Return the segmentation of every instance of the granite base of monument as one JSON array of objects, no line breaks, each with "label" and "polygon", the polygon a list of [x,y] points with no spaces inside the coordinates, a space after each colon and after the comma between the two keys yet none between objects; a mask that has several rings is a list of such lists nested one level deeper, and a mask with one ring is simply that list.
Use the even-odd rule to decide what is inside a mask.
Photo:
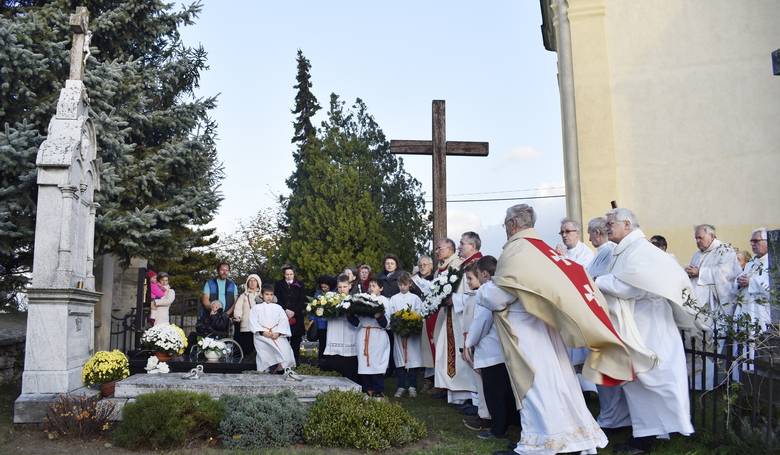
[{"label": "granite base of monument", "polygon": [[[39,423],[43,422],[48,410],[49,406],[57,401],[62,394],[23,394],[18,397],[14,403],[14,407],[13,424],[24,424]],[[100,399],[100,390],[82,387],[66,394],[71,396],[96,399]]]},{"label": "granite base of monument", "polygon": [[134,401],[140,395],[165,390],[176,390],[206,393],[215,398],[225,395],[247,396],[252,395],[272,395],[287,390],[292,391],[300,402],[307,403],[313,402],[318,394],[332,390],[349,391],[361,391],[361,386],[344,377],[312,376],[301,375],[301,381],[288,379],[281,375],[275,375],[252,372],[242,374],[204,373],[197,379],[182,379],[182,373],[154,374],[137,374],[116,383],[114,398],[100,400],[115,405],[114,419],[121,420],[121,409],[126,404]]}]

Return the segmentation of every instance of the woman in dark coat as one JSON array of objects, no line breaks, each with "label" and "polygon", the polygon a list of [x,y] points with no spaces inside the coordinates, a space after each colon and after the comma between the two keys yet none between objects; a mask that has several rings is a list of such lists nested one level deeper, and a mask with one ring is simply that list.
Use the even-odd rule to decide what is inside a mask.
[{"label": "woman in dark coat", "polygon": [[286,313],[290,322],[291,333],[290,342],[295,358],[296,364],[299,364],[299,357],[300,347],[305,330],[304,325],[304,312],[306,305],[306,298],[304,289],[302,284],[295,279],[295,271],[293,266],[289,265],[285,265],[282,269],[284,275],[284,279],[277,281],[274,287],[274,292],[277,299],[277,303],[282,306]]},{"label": "woman in dark coat", "polygon": [[381,294],[389,299],[394,295],[400,292],[398,284],[398,277],[404,272],[400,267],[400,263],[397,256],[390,254],[385,256],[383,261],[384,269],[382,273],[378,276],[378,280],[380,280],[383,286],[383,289]]}]

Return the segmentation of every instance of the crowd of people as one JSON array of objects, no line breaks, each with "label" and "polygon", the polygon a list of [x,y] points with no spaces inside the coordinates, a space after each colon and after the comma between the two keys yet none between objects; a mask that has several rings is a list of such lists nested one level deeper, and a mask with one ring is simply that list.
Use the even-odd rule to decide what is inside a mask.
[{"label": "crowd of people", "polygon": [[[521,424],[521,438],[509,453],[592,453],[608,444],[607,434],[631,426],[632,438],[615,451],[636,454],[650,451],[655,441],[673,434],[691,435],[694,431],[690,416],[686,359],[679,330],[713,330],[717,314],[748,315],[763,329],[770,324],[766,229],[756,229],[749,239],[754,256],[741,259],[737,250],[718,239],[713,225],[701,224],[693,230],[698,251],[684,269],[667,250],[667,241],[658,234],[647,240],[634,213],[622,207],[589,221],[585,230],[593,249],[584,244],[581,224],[565,218],[560,225],[561,243],[554,248],[543,242],[535,230],[536,214],[531,206],[520,204],[508,208],[504,222],[507,241],[499,258],[481,255],[481,239],[476,232],[464,232],[457,245],[451,238],[435,241],[434,258],[422,256],[411,274],[403,270],[397,256],[387,255],[378,274],[368,264],[345,268],[337,275],[320,275],[312,295],[296,277],[295,268],[287,264],[282,270],[284,278],[269,286],[256,275],[248,276],[243,291],[228,277],[230,264],[220,263],[217,276],[204,285],[197,333],[226,333],[232,319],[237,339],[245,353],[255,352],[258,369],[272,373],[288,372],[298,363],[303,338],[318,342],[318,365],[359,383],[367,395],[382,400],[386,375],[393,374],[398,378],[393,396],[415,398],[422,378],[425,392],[444,400],[465,414],[464,424],[483,439],[504,438],[510,425]],[[426,318],[420,336],[401,337],[388,333],[393,316],[403,309],[421,313],[433,279],[454,269],[464,276],[438,310]],[[372,316],[319,317],[306,313],[307,297],[317,298],[330,292],[347,295],[369,293],[383,303],[384,312]],[[153,292],[153,319],[165,321],[172,294],[162,273]],[[596,394],[601,407],[596,419],[586,407],[586,396]],[[696,307],[705,307],[710,317],[702,319]]]}]

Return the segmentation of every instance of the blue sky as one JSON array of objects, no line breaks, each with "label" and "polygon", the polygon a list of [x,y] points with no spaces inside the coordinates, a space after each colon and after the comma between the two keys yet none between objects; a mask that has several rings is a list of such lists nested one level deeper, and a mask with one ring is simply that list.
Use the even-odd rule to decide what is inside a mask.
[{"label": "blue sky", "polygon": [[[431,99],[446,99],[448,140],[489,141],[491,154],[488,158],[452,157],[447,164],[449,199],[499,198],[563,193],[559,97],[556,78],[556,55],[543,49],[540,28],[541,20],[538,1],[467,2],[463,1],[323,2],[206,1],[198,22],[182,31],[186,44],[202,44],[208,52],[210,69],[203,74],[199,95],[219,94],[219,107],[212,113],[219,125],[218,150],[227,174],[222,186],[225,199],[213,224],[223,233],[232,231],[238,222],[275,203],[275,196],[287,192],[284,181],[293,170],[291,145],[296,51],[300,48],[312,63],[313,92],[324,107],[333,91],[349,102],[360,96],[389,139],[431,139]],[[505,239],[501,226],[505,209],[514,202],[449,203],[448,232],[454,239],[465,230],[475,230],[483,236],[485,252],[498,255]],[[548,242],[557,242],[558,221],[566,214],[564,198],[529,201],[539,211],[539,229]],[[430,200],[431,164],[430,157],[405,157],[406,169],[421,182]]]}]

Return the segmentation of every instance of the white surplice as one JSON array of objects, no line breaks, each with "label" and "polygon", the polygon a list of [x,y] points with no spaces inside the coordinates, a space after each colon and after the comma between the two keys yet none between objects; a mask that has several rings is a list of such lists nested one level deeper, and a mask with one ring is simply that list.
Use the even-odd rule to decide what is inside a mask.
[{"label": "white surplice", "polygon": [[[280,305],[273,303],[257,303],[252,307],[249,317],[250,328],[254,334],[254,343],[256,354],[257,371],[266,371],[269,367],[279,364],[284,368],[292,368],[296,366],[293,352],[288,339],[291,335],[291,331],[286,313]],[[270,331],[282,335],[275,340],[264,336],[259,333]]]},{"label": "white surplice", "polygon": [[[601,428],[617,428],[631,426],[630,414],[622,386],[607,387],[596,384],[600,406],[600,411],[597,420]],[[612,258],[612,253],[616,245],[609,240],[598,247],[596,255],[587,268],[587,272],[594,280],[601,275],[608,273]],[[618,325],[614,316],[615,311],[613,298],[607,300],[610,310],[610,314],[613,324]]]},{"label": "white surplice", "polygon": [[[408,369],[419,368],[423,366],[421,351],[421,336],[417,335],[408,337],[404,343],[403,338],[397,334],[393,334],[394,339],[393,350],[394,363],[396,367],[404,367]],[[392,318],[392,314],[398,311],[407,309],[415,311],[419,313],[422,309],[422,302],[419,297],[414,294],[409,292],[396,294],[389,299],[389,303],[386,308],[386,312],[389,322]]]},{"label": "white surplice", "polygon": [[734,298],[733,285],[735,279],[742,271],[736,256],[736,252],[733,248],[715,238],[710,245],[704,252],[696,251],[689,264],[699,268],[698,276],[690,279],[694,294],[699,304],[704,306],[714,313],[732,314]]},{"label": "white surplice", "polygon": [[747,263],[744,269],[738,276],[746,276],[750,278],[748,284],[745,288],[739,289],[736,278],[733,283],[735,292],[740,298],[741,303],[735,307],[734,315],[749,314],[753,322],[758,323],[765,331],[767,325],[771,323],[769,273],[768,254],[765,254],[761,257],[754,257]]},{"label": "white surplice", "polygon": [[582,242],[579,240],[576,246],[570,249],[567,249],[564,255],[566,258],[576,262],[586,268],[589,266],[590,262],[594,259],[594,255],[593,251],[589,248]]},{"label": "white surplice", "polygon": [[565,452],[596,453],[597,448],[605,447],[609,441],[590,413],[587,407],[564,344],[560,334],[548,326],[541,320],[526,311],[520,299],[496,286],[482,286],[478,304],[492,311],[501,311],[508,307],[508,318],[520,350],[533,369],[534,374],[532,386],[522,401],[520,415],[522,428],[520,440],[514,451],[519,454],[550,455]]},{"label": "white surplice", "polygon": [[[605,295],[627,302],[628,307],[620,317],[629,324],[618,323],[614,325],[624,339],[638,332],[642,345],[656,354],[657,362],[654,368],[636,373],[637,378],[623,387],[630,414],[634,437],[656,436],[677,432],[687,436],[694,431],[691,423],[686,362],[684,349],[675,317],[675,310],[682,311],[681,307],[663,296],[673,291],[644,289],[630,285],[621,277],[637,284],[654,281],[643,277],[671,277],[665,282],[669,289],[681,289],[687,282],[684,273],[674,261],[647,241],[641,230],[636,229],[624,238],[613,250],[614,260],[609,274],[596,278],[596,284]],[[656,258],[648,261],[656,268],[640,266],[643,254]]]},{"label": "white surplice", "polygon": [[385,374],[388,366],[390,353],[390,343],[386,328],[382,327],[375,317],[370,317],[358,316],[359,323],[357,327],[356,343],[358,348],[358,374],[364,375]]}]

